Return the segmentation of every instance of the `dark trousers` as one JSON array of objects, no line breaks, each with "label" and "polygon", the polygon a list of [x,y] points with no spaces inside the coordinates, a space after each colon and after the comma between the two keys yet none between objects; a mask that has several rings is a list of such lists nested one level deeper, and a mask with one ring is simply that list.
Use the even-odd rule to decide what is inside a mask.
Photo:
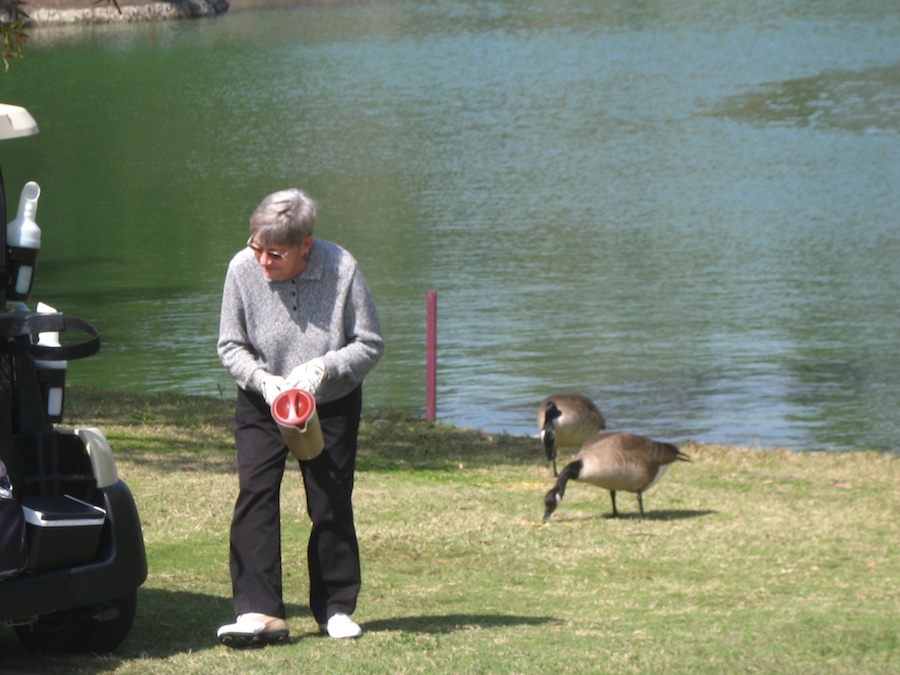
[{"label": "dark trousers", "polygon": [[[263,398],[257,394],[239,389],[235,415],[235,435],[240,486],[231,528],[230,564],[236,616],[253,611],[284,619],[285,609],[282,592],[280,491],[288,450]],[[326,448],[315,460],[300,462],[312,527],[308,548],[310,608],[317,623],[323,623],[336,612],[351,614],[355,609],[361,582],[359,552],[353,516],[352,497],[362,400],[361,387],[344,398],[316,406]]]}]

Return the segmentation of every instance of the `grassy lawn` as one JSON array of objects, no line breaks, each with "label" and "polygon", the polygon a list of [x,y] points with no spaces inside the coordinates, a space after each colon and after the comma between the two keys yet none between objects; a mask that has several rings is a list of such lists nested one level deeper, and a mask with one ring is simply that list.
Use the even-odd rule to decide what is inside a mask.
[{"label": "grassy lawn", "polygon": [[870,452],[806,453],[688,444],[681,448],[695,461],[676,465],[645,497],[647,520],[639,523],[634,495],[619,495],[620,519],[611,519],[608,492],[573,482],[549,524],[542,525],[543,495],[554,483],[537,439],[480,433],[388,415],[364,421],[355,500],[365,582],[356,617],[366,633],[359,641],[334,641],[319,637],[307,606],[306,545],[309,529],[299,469],[289,469],[282,492],[285,593],[293,641],[289,645],[249,651],[229,650],[215,642],[215,628],[232,619],[228,562],[228,530],[236,487],[229,402],[167,396],[133,396],[74,389],[67,394],[67,423],[102,427],[116,453],[120,474],[133,490],[142,517],[150,576],[139,592],[138,616],[131,634],[115,653],[101,657],[47,656],[22,648],[11,629],[0,630],[0,671],[14,673],[418,673],[530,673],[553,672],[665,673],[893,673],[900,672],[899,458]]}]

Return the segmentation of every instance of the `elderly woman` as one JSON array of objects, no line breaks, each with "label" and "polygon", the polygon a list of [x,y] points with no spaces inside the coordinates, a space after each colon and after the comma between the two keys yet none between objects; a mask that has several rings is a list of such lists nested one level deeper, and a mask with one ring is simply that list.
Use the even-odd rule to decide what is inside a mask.
[{"label": "elderly woman", "polygon": [[359,553],[352,507],[352,496],[362,400],[361,383],[383,354],[383,338],[374,302],[356,260],[337,244],[312,237],[317,205],[301,190],[289,189],[266,196],[251,216],[248,246],[233,257],[227,269],[220,318],[219,357],[238,385],[234,428],[240,486],[231,527],[230,562],[236,622],[220,627],[217,636],[226,645],[239,648],[289,641],[282,590],[280,523],[280,488],[289,451],[269,409],[275,397],[286,388],[303,388],[313,394],[325,444],[324,451],[313,460],[300,462],[312,528],[308,545],[309,605],[321,631],[334,638],[360,637],[362,630],[350,617],[356,606],[361,580]]}]

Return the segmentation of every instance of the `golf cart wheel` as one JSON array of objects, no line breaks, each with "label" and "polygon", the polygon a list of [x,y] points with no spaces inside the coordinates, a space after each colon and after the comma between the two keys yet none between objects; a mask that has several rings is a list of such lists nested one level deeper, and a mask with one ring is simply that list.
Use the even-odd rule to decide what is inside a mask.
[{"label": "golf cart wheel", "polygon": [[112,651],[125,639],[130,631],[135,617],[137,604],[137,589],[129,594],[100,604],[42,615],[36,623],[14,627],[19,639],[28,647],[44,652],[95,653],[104,653]]}]

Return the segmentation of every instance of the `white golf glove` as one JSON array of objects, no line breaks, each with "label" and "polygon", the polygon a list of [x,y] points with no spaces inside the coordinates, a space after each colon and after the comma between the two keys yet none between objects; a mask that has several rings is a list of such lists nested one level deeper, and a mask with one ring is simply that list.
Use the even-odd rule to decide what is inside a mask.
[{"label": "white golf glove", "polygon": [[279,376],[273,375],[266,375],[261,382],[261,392],[267,404],[271,406],[275,399],[280,393],[288,388],[287,384],[285,379]]},{"label": "white golf glove", "polygon": [[302,389],[314,395],[325,378],[326,374],[326,367],[324,362],[320,357],[309,361],[293,369],[287,377],[287,385],[292,388]]}]

